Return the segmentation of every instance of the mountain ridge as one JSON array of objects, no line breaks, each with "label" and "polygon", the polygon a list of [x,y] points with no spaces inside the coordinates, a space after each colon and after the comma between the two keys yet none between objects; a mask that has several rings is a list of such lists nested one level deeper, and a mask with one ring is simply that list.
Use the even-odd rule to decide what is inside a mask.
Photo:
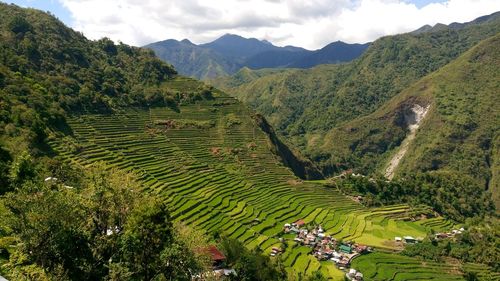
[{"label": "mountain ridge", "polygon": [[[274,45],[268,41],[254,38],[246,38],[233,34],[226,34],[211,42],[197,45],[186,39],[179,41],[172,39],[165,40],[149,44],[143,47],[152,49],[158,57],[172,64],[181,74],[202,79],[211,79],[222,76],[234,74],[243,67],[248,67],[253,69],[293,67],[298,68],[309,68],[321,64],[346,62],[355,59],[364,52],[370,43],[362,44],[350,44],[339,41],[331,43],[320,49],[311,51],[300,47],[291,46],[279,47]],[[184,45],[183,40],[187,40]]]}]

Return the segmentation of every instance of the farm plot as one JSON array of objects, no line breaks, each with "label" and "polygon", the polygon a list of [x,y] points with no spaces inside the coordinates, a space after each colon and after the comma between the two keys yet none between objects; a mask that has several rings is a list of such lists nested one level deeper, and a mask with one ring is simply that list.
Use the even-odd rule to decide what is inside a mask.
[{"label": "farm plot", "polygon": [[394,254],[378,253],[372,253],[354,259],[351,266],[364,274],[364,279],[368,281],[371,280],[464,280],[461,271],[456,266],[433,262],[423,261],[418,259]]}]

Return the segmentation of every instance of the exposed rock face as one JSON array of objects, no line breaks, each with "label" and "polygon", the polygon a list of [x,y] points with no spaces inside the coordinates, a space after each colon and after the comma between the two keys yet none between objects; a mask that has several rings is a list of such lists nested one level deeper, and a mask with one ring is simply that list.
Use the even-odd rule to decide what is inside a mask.
[{"label": "exposed rock face", "polygon": [[408,129],[409,133],[403,141],[397,153],[393,156],[388,165],[385,171],[385,177],[391,180],[394,176],[395,171],[404,155],[405,155],[410,144],[416,136],[416,133],[422,121],[425,117],[430,109],[430,105],[422,106],[418,104],[414,104],[410,110],[404,114],[404,119]]}]

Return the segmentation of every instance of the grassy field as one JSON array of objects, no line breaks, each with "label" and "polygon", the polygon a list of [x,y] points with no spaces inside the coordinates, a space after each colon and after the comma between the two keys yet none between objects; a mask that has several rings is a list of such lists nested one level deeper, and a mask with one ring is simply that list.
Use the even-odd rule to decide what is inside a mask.
[{"label": "grassy field", "polygon": [[[259,247],[266,252],[279,243],[278,237],[284,224],[300,219],[321,224],[327,232],[338,239],[352,240],[372,246],[387,248],[395,247],[390,242],[397,236],[424,237],[430,230],[449,226],[449,222],[440,218],[415,222],[408,221],[413,211],[407,205],[401,205],[372,209],[367,209],[342,195],[337,190],[325,188],[320,182],[302,182],[269,151],[267,136],[255,126],[249,110],[231,97],[218,93],[214,99],[181,106],[177,112],[168,108],[130,109],[110,115],[88,114],[73,116],[68,119],[76,143],[66,136],[54,135],[50,141],[51,147],[64,159],[86,166],[102,160],[109,166],[135,172],[143,184],[145,191],[159,194],[170,205],[173,218],[183,221],[208,233],[219,231],[243,242],[250,248]],[[307,274],[319,270],[333,278],[338,278],[341,274],[329,263],[320,263],[307,253],[305,247],[291,246],[284,255],[285,264],[290,267],[290,272]],[[187,88],[192,81],[183,79],[173,82],[172,87]],[[169,120],[184,126],[178,128],[161,125]],[[426,226],[426,221],[433,222]]]}]

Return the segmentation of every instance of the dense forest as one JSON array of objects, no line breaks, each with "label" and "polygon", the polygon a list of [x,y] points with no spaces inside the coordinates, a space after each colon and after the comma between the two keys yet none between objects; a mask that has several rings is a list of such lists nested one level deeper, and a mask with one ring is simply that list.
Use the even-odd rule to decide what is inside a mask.
[{"label": "dense forest", "polygon": [[[251,106],[264,115],[282,136],[316,162],[321,165],[325,174],[332,175],[353,167],[363,174],[379,171],[378,160],[358,155],[357,149],[363,148],[350,136],[356,134],[355,130],[350,131],[348,122],[357,120],[372,113],[417,81],[447,64],[481,41],[499,32],[499,14],[496,13],[478,22],[462,25],[458,28],[445,27],[435,31],[412,33],[384,37],[376,40],[360,58],[348,64],[319,66],[309,70],[293,70],[270,72],[269,70],[255,71],[244,69],[230,78],[222,78],[215,80],[213,84],[226,90]],[[396,141],[388,140],[384,146],[376,148],[372,153],[377,156],[398,145],[406,133],[405,127],[390,133]],[[339,141],[350,150],[330,152]],[[348,130],[333,141],[330,137],[340,131]]]}]

